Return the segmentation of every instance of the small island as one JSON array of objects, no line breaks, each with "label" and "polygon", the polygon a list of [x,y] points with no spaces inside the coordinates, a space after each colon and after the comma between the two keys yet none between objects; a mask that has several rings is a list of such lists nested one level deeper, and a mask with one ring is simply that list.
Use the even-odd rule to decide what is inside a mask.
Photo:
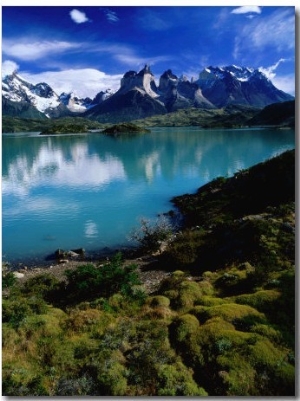
[{"label": "small island", "polygon": [[40,135],[53,135],[74,134],[84,134],[89,132],[87,125],[83,124],[55,124],[51,126],[46,128],[45,130],[41,131]]},{"label": "small island", "polygon": [[139,126],[132,123],[121,123],[109,127],[103,130],[102,133],[108,135],[116,137],[122,135],[142,134],[151,132],[149,129],[143,128]]}]

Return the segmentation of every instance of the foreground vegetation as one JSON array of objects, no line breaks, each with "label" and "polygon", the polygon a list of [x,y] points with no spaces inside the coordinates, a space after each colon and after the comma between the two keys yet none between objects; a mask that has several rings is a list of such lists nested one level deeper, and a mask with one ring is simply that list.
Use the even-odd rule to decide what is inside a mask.
[{"label": "foreground vegetation", "polygon": [[[3,394],[13,396],[84,396],[293,396],[295,392],[295,231],[295,151],[289,151],[278,157],[238,173],[230,179],[219,178],[201,188],[193,195],[186,195],[173,199],[184,218],[183,228],[176,236],[169,232],[169,244],[153,268],[169,270],[169,276],[163,280],[155,293],[146,293],[135,265],[125,262],[120,254],[100,266],[85,264],[72,271],[67,271],[63,282],[47,272],[28,279],[23,285],[16,283],[12,273],[4,273],[3,326]],[[145,235],[140,241],[145,249],[155,250],[168,230],[158,225],[154,231],[144,223],[143,228]]]}]

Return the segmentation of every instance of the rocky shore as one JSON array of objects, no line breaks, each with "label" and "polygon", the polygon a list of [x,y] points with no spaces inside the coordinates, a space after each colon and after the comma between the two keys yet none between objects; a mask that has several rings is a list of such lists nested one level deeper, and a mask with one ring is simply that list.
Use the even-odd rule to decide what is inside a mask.
[{"label": "rocky shore", "polygon": [[[35,276],[44,273],[49,273],[61,281],[65,280],[65,274],[66,270],[74,270],[79,266],[86,264],[91,264],[95,266],[101,266],[110,260],[110,258],[118,251],[111,251],[106,253],[96,254],[85,254],[84,250],[71,251],[64,251],[57,249],[53,255],[53,259],[49,260],[41,260],[32,265],[21,262],[12,266],[6,263],[6,268],[12,271],[17,279],[22,283]],[[124,265],[133,264],[137,266],[140,279],[145,289],[146,293],[150,294],[156,291],[162,280],[169,276],[170,272],[160,269],[158,266],[159,262],[155,254],[149,255],[143,254],[137,249],[125,249],[123,254],[124,260]]]}]

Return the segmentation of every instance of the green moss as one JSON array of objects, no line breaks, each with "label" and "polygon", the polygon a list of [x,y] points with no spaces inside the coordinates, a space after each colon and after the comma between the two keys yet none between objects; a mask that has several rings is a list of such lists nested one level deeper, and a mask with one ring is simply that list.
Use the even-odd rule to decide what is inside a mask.
[{"label": "green moss", "polygon": [[[200,300],[195,303],[198,305],[204,306],[208,307],[220,305],[224,304],[229,302],[223,299],[224,298],[219,298],[207,295],[203,295]],[[200,312],[200,308],[198,312],[198,313]]]},{"label": "green moss", "polygon": [[200,322],[204,322],[211,318],[216,317],[220,317],[226,321],[234,324],[241,319],[247,317],[251,316],[259,321],[265,319],[264,314],[260,313],[255,309],[247,305],[240,305],[233,303],[218,305],[206,308],[202,313],[198,314],[198,319],[199,317]]},{"label": "green moss", "polygon": [[254,368],[249,364],[244,356],[234,353],[226,356],[222,355],[218,356],[217,361],[219,371],[218,374],[219,377],[222,382],[222,395],[231,396],[251,396],[255,390],[255,382],[256,372]]},{"label": "green moss", "polygon": [[85,310],[76,310],[72,311],[70,315],[66,321],[66,325],[68,330],[79,331],[77,332],[83,331],[90,330],[94,327],[100,325],[107,324],[106,320],[106,315],[102,311],[95,309],[89,309]]},{"label": "green moss", "polygon": [[271,308],[274,303],[281,295],[282,294],[278,291],[274,290],[261,290],[251,294],[246,294],[240,295],[235,297],[235,302],[239,304],[249,305],[250,306],[258,310],[263,312],[267,312]]},{"label": "green moss", "polygon": [[111,355],[109,359],[99,366],[99,368],[97,376],[98,384],[100,388],[101,395],[120,396],[126,395],[127,388],[126,369],[124,365],[121,361],[122,360],[122,356],[118,351],[114,351]]},{"label": "green moss", "polygon": [[197,318],[193,315],[189,314],[186,314],[181,316],[174,320],[174,321],[170,327],[170,329],[172,333],[172,337],[174,338],[175,342],[181,342],[187,339],[194,333],[198,330],[199,326],[199,322]]},{"label": "green moss", "polygon": [[250,330],[251,332],[256,333],[266,338],[275,343],[281,343],[282,341],[282,336],[279,330],[277,330],[271,326],[266,324],[259,324],[259,323],[253,325]]},{"label": "green moss", "polygon": [[206,396],[208,395],[205,390],[197,385],[193,378],[192,371],[186,368],[184,364],[180,362],[176,362],[175,364],[169,365],[164,364],[158,367],[158,396]]},{"label": "green moss", "polygon": [[147,299],[147,304],[148,304],[153,307],[161,306],[164,307],[169,307],[170,305],[170,299],[165,296],[158,295],[156,296],[152,296]]},{"label": "green moss", "polygon": [[[222,317],[218,316],[210,319],[206,321],[204,325],[201,325],[201,330],[204,328],[205,331],[214,333],[215,332],[219,332],[223,330],[233,330],[235,329],[234,325],[225,320]],[[197,317],[197,310],[199,307],[197,306],[190,311],[190,314],[194,312]]]}]

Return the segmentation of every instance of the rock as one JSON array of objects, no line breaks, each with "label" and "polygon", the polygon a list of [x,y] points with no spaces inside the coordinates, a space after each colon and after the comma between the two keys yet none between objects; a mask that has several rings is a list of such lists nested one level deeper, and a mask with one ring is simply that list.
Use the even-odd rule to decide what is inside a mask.
[{"label": "rock", "polygon": [[57,249],[54,254],[56,254],[54,255],[58,258],[66,256],[65,255],[65,251],[61,249]]},{"label": "rock", "polygon": [[85,249],[83,248],[77,248],[79,249],[74,249],[71,251],[79,255],[84,256],[85,252]]},{"label": "rock", "polygon": [[72,258],[78,258],[79,256],[79,254],[73,251],[69,251],[65,253],[68,254],[66,255]]},{"label": "rock", "polygon": [[13,275],[17,278],[23,278],[25,275],[23,273],[17,272],[13,272]]},{"label": "rock", "polygon": [[70,263],[69,262],[69,260],[65,259],[61,259],[57,262],[60,264]]}]

